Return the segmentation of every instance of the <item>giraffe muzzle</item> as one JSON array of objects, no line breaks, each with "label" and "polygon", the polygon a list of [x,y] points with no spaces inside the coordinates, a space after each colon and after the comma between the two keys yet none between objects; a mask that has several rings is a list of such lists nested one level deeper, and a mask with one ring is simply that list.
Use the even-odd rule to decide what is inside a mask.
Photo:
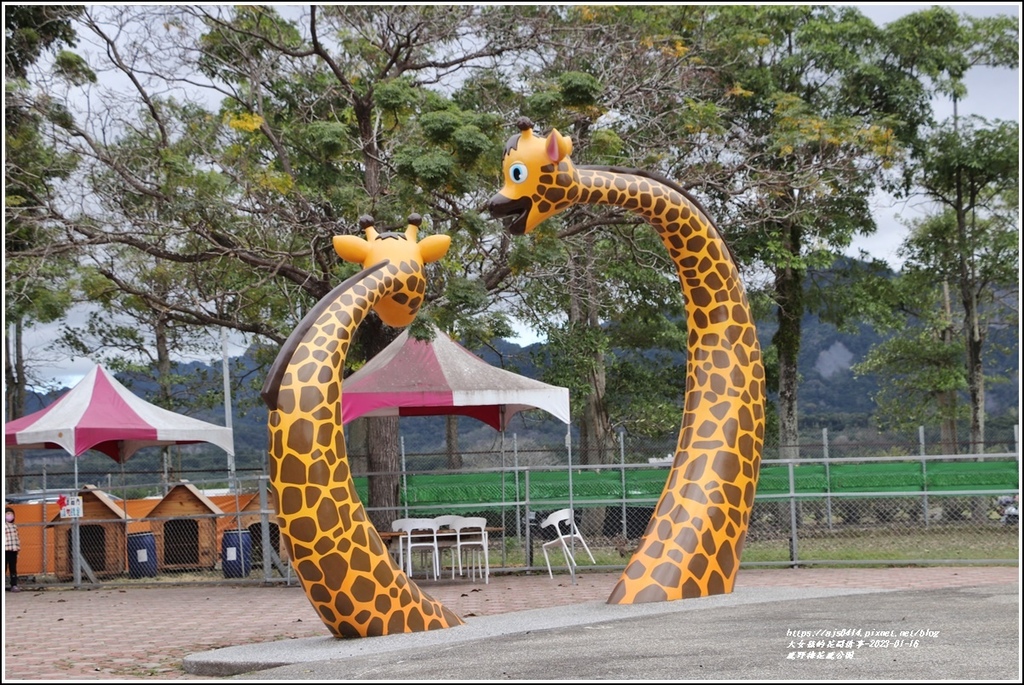
[{"label": "giraffe muzzle", "polygon": [[516,199],[510,199],[498,192],[487,202],[487,209],[493,218],[501,220],[508,231],[515,235],[524,235],[527,231],[526,226],[527,218],[532,207],[532,200],[528,197],[523,197]]}]

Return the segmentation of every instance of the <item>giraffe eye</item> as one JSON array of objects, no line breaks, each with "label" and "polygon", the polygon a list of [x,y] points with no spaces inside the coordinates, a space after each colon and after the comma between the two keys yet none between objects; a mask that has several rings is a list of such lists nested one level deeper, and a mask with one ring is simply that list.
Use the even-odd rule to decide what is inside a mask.
[{"label": "giraffe eye", "polygon": [[521,183],[525,181],[528,174],[526,165],[522,163],[514,163],[509,169],[509,176],[513,183]]}]

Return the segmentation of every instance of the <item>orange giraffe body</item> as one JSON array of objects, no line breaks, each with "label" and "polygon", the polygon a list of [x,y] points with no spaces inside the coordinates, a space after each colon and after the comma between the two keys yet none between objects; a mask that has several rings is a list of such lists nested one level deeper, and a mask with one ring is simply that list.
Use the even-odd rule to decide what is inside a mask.
[{"label": "orange giraffe body", "polygon": [[503,159],[504,187],[487,204],[492,216],[506,219],[510,233],[528,233],[544,220],[576,204],[612,205],[638,212],[654,227],[675,263],[686,304],[688,327],[687,383],[682,422],[672,467],[645,534],[609,597],[608,603],[625,604],[682,599],[732,592],[756,490],[764,432],[764,371],[754,323],[738,271],[723,240],[701,206],[678,185],[633,169],[575,166],[571,160],[572,141],[554,130],[546,137],[534,135],[530,120],[519,120],[520,133],[509,138]]},{"label": "orange giraffe body", "polygon": [[377,233],[369,216],[359,220],[368,237],[335,236],[334,249],[343,259],[363,264],[365,269],[336,288],[314,307],[289,337],[271,368],[261,394],[269,409],[270,479],[278,511],[278,522],[294,567],[310,602],[334,637],[362,637],[445,628],[463,624],[463,620],[422,591],[396,565],[357,496],[347,457],[341,414],[343,366],[357,327],[373,308],[389,326],[406,327],[417,314],[425,289],[423,264],[441,258],[450,246],[449,236],[430,236],[417,243],[419,216],[412,215],[405,233]]}]

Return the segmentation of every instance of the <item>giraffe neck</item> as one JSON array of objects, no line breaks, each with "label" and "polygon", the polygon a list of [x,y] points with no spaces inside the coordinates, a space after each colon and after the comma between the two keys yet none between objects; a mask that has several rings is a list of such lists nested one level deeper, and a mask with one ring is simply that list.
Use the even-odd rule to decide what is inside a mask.
[{"label": "giraffe neck", "polygon": [[[629,170],[601,167],[576,167],[581,191],[575,201],[580,204],[597,204],[615,206],[633,211],[644,217],[657,231],[676,267],[689,312],[701,318],[693,309],[704,306],[709,297],[719,303],[716,315],[695,322],[703,328],[710,324],[728,323],[734,306],[739,305],[748,315],[749,307],[739,275],[728,248],[701,205],[682,189],[668,181]],[[708,271],[699,259],[712,259],[716,274],[710,283],[701,280],[701,273]]]},{"label": "giraffe neck", "polygon": [[395,563],[368,516],[357,495],[346,452],[341,409],[344,362],[357,327],[373,307],[409,277],[422,277],[422,265],[385,263],[365,270],[337,288],[310,312],[281,351],[262,395],[269,405],[270,475],[283,540],[309,600],[335,637],[363,637],[450,627],[464,623],[459,617],[421,591]]},{"label": "giraffe neck", "polygon": [[732,592],[754,498],[764,429],[764,377],[759,345],[744,289],[727,247],[699,204],[674,184],[629,171],[592,167],[576,167],[578,188],[574,203],[618,206],[641,214],[656,230],[675,264],[686,304],[688,331],[688,353],[685,407],[675,457],[665,487],[644,536],[608,600],[620,604],[669,600]]}]

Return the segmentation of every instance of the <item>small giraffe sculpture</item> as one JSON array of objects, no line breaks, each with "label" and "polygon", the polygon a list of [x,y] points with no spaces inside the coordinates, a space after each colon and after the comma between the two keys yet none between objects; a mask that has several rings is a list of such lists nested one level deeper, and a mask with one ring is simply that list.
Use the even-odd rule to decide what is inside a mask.
[{"label": "small giraffe sculpture", "polygon": [[553,129],[547,136],[534,135],[532,122],[524,117],[517,122],[520,132],[507,141],[503,161],[504,186],[487,204],[492,217],[504,219],[511,234],[527,234],[543,221],[575,204],[613,205],[638,212],[655,228],[676,266],[686,304],[688,331],[687,381],[683,415],[675,456],[666,483],[644,535],[608,599],[609,605],[673,600],[732,592],[756,490],[764,430],[764,371],[755,327],[738,271],[723,240],[699,203],[677,184],[641,171],[611,167],[575,166],[571,160],[572,140]]},{"label": "small giraffe sculpture", "polygon": [[416,242],[421,218],[413,213],[404,233],[375,231],[372,217],[359,218],[367,237],[335,236],[332,243],[340,258],[363,265],[363,270],[328,293],[307,315],[289,336],[270,370],[261,394],[269,409],[270,476],[283,540],[308,598],[331,633],[338,638],[363,637],[438,629],[461,625],[464,621],[418,588],[394,562],[356,494],[345,447],[341,408],[344,361],[358,325],[373,308],[387,325],[404,328],[415,318],[425,291],[423,264],[441,259],[450,245],[450,236],[435,235]]}]

